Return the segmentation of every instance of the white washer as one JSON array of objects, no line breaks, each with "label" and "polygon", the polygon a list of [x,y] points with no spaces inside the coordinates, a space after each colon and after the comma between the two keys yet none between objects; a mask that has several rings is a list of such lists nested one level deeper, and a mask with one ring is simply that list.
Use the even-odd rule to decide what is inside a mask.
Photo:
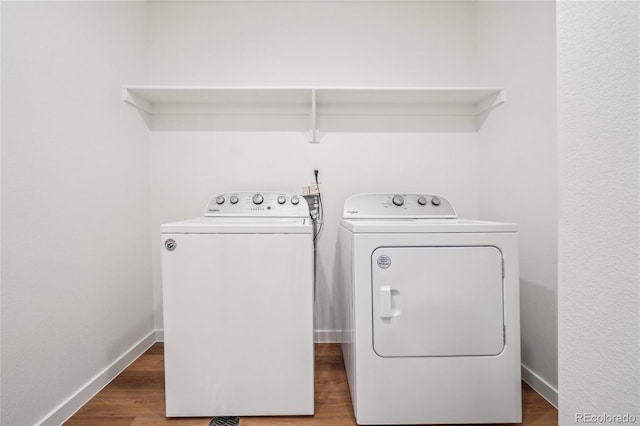
[{"label": "white washer", "polygon": [[313,284],[313,238],[307,202],[293,193],[259,193],[237,192],[217,195],[207,205],[204,217],[162,225],[162,255],[166,412],[166,417],[296,415],[310,415],[314,413]]},{"label": "white washer", "polygon": [[445,198],[426,194],[362,194],[346,199],[340,230],[339,247],[341,252],[342,312],[346,334],[343,353],[357,424],[517,423],[521,421],[519,295],[517,224],[458,220],[454,208]]}]

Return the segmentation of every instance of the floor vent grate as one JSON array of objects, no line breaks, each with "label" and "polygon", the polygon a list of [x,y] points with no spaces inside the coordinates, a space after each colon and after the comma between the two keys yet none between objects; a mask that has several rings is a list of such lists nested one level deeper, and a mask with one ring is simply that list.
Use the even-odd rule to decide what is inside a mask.
[{"label": "floor vent grate", "polygon": [[209,425],[210,426],[238,426],[239,424],[239,417],[237,416],[222,416],[220,417],[214,417],[211,421]]}]

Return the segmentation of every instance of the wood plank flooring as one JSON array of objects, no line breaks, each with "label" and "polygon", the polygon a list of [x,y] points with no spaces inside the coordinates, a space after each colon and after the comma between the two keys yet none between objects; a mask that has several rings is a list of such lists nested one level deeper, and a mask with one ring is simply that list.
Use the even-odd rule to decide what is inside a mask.
[{"label": "wood plank flooring", "polygon": [[[164,388],[163,343],[156,343],[65,423],[68,426],[155,426],[159,425],[188,426],[208,426],[211,418],[167,419],[164,414]],[[348,386],[339,344],[316,344],[315,377],[315,406],[316,414],[312,417],[241,417],[240,426],[272,426],[289,425],[310,426],[314,425],[335,426],[355,426]],[[557,426],[557,410],[523,382],[523,426]]]}]

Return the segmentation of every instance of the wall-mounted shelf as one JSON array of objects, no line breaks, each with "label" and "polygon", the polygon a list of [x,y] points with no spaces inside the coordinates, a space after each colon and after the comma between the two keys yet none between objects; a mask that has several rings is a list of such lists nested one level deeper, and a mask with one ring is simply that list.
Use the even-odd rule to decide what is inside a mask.
[{"label": "wall-mounted shelf", "polygon": [[151,130],[279,131],[294,131],[309,132],[310,142],[319,142],[321,132],[337,131],[380,132],[477,131],[492,110],[503,103],[505,99],[504,90],[499,88],[472,87],[223,87],[127,86],[123,88],[123,100],[138,109]]}]

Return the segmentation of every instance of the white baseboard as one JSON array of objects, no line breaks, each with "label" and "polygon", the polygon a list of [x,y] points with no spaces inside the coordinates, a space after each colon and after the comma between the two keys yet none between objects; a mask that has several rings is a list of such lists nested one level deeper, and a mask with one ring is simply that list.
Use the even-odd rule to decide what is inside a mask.
[{"label": "white baseboard", "polygon": [[153,331],[143,338],[98,374],[75,393],[47,415],[37,424],[41,426],[56,426],[60,425],[66,421],[134,361],[156,342],[156,331]]},{"label": "white baseboard", "polygon": [[314,343],[343,343],[343,332],[340,330],[314,330]]},{"label": "white baseboard", "polygon": [[162,329],[156,329],[155,332],[155,336],[156,342],[164,342],[164,330]]},{"label": "white baseboard", "polygon": [[558,390],[555,388],[522,363],[521,370],[521,378],[526,383],[552,405],[557,409],[558,407]]}]

